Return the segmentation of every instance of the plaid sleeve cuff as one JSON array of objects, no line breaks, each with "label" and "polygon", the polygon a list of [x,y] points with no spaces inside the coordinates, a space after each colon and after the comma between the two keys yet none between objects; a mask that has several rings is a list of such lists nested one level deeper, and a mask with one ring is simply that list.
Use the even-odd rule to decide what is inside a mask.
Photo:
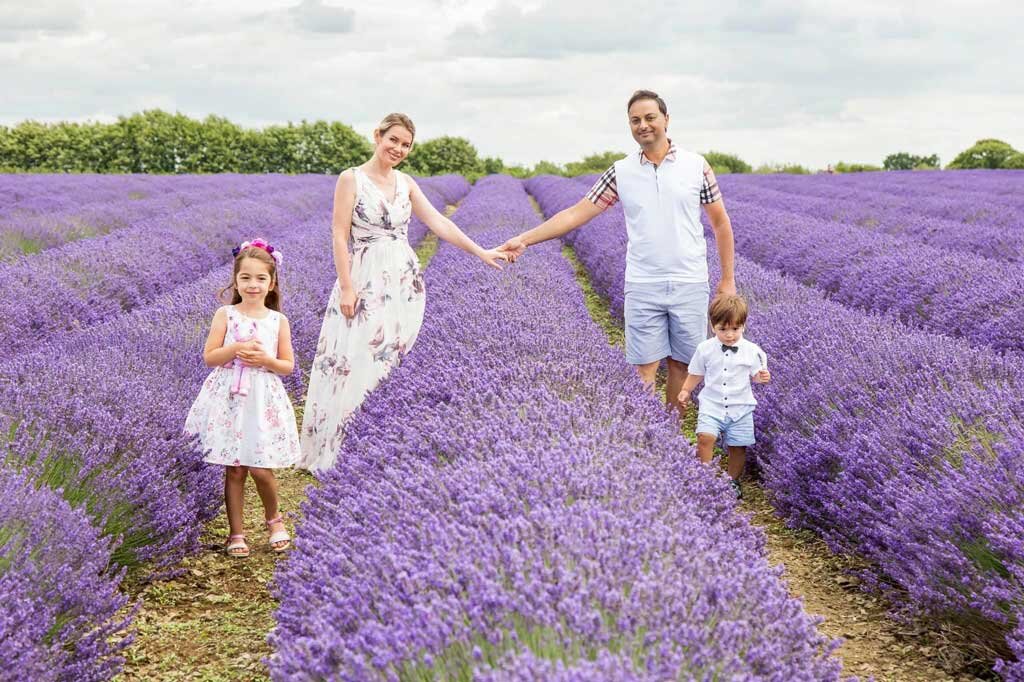
[{"label": "plaid sleeve cuff", "polygon": [[593,203],[602,209],[606,209],[618,201],[617,185],[615,174],[615,168],[613,164],[598,179],[587,193],[586,198]]},{"label": "plaid sleeve cuff", "polygon": [[713,170],[709,164],[705,160],[703,173],[704,177],[700,193],[700,204],[711,204],[721,199],[721,193]]}]

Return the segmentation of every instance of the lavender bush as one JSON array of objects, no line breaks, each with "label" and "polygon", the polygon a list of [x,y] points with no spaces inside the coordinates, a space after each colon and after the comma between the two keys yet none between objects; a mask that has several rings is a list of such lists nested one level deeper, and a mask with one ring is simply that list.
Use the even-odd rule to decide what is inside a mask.
[{"label": "lavender bush", "polygon": [[322,192],[329,197],[330,188],[322,176],[291,177],[285,176],[248,176],[234,175],[200,176],[18,176],[0,175],[0,199],[4,190],[14,191],[17,201],[0,208],[0,261],[14,260],[24,254],[40,251],[78,239],[105,234],[190,207],[216,200],[249,198],[323,184]]},{"label": "lavender bush", "polygon": [[[643,387],[589,318],[569,266],[550,244],[499,276],[443,245],[427,273],[428,309],[425,326],[411,355],[365,403],[353,425],[338,465],[311,494],[292,556],[276,577],[281,599],[271,670],[274,679],[487,676],[508,680],[524,666],[574,679],[613,671],[623,679],[705,678],[836,679],[839,665],[831,655],[834,645],[821,637],[764,559],[763,537],[736,512],[726,481],[698,463],[672,417]],[[506,178],[481,179],[455,218],[482,243],[496,243],[536,220],[519,182]]]},{"label": "lavender bush", "polygon": [[887,205],[895,202],[907,205],[912,213],[963,223],[966,230],[975,225],[993,225],[1019,231],[1024,222],[1024,202],[1021,191],[1024,180],[1024,174],[1011,170],[967,170],[952,172],[880,172],[840,175],[794,176],[785,174],[744,176],[741,182],[802,195],[844,199],[871,197],[872,203]]},{"label": "lavender bush", "polygon": [[1024,328],[1018,322],[1024,315],[1024,298],[1018,294],[1024,287],[1024,273],[1018,264],[991,260],[971,254],[959,254],[888,235],[867,232],[856,227],[812,219],[740,201],[728,203],[730,216],[736,225],[750,227],[734,231],[737,250],[764,267],[772,268],[828,293],[833,299],[846,305],[899,317],[905,323],[1003,351],[1024,351]]},{"label": "lavender bush", "polygon": [[124,661],[120,654],[131,640],[124,636],[128,618],[118,614],[128,601],[118,590],[123,572],[108,570],[112,544],[109,539],[100,537],[82,512],[73,510],[54,492],[46,488],[38,489],[27,479],[0,466],[0,593],[4,596],[0,612],[0,654],[4,662],[3,678],[12,682],[68,681],[73,682],[110,679],[119,672]]},{"label": "lavender bush", "polygon": [[858,227],[865,231],[882,233],[929,245],[956,255],[968,253],[987,258],[1018,263],[1024,261],[1024,229],[1012,229],[985,221],[969,223],[927,215],[916,212],[913,197],[902,198],[872,194],[867,189],[843,199],[832,196],[808,196],[766,187],[744,175],[731,175],[720,178],[730,209],[739,202],[776,211],[785,211],[811,219],[815,225],[822,221],[834,221]]},{"label": "lavender bush", "polygon": [[0,265],[0,294],[6,300],[19,300],[19,315],[5,316],[0,323],[0,339],[12,352],[29,348],[61,330],[85,328],[124,313],[181,284],[196,280],[215,266],[229,261],[231,247],[256,233],[272,237],[283,232],[286,225],[312,217],[329,215],[330,194],[315,187],[277,194],[261,202],[244,199],[211,202],[148,221],[107,236],[77,241],[13,263]]},{"label": "lavender bush", "polygon": [[[741,256],[736,259],[740,290],[751,301],[750,334],[774,359],[773,382],[760,391],[755,415],[760,441],[751,450],[774,503],[790,524],[818,531],[834,551],[859,554],[873,562],[866,584],[885,593],[907,613],[959,620],[1005,657],[997,669],[1009,680],[1024,673],[1020,645],[1024,607],[1024,439],[1024,371],[1017,361],[958,340],[907,328],[891,320],[844,307]],[[624,228],[621,210],[614,208],[571,236],[600,293],[611,297],[620,316],[624,266]],[[580,199],[580,184],[547,177],[528,183],[548,215]],[[737,222],[737,230],[758,231],[758,224]],[[1004,643],[992,633],[1010,634]],[[711,257],[713,276],[717,276],[717,261]]]}]

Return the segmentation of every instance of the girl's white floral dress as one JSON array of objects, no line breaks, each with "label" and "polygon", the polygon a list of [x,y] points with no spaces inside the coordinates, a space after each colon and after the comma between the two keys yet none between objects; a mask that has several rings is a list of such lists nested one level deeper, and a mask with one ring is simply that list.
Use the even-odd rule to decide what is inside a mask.
[{"label": "girl's white floral dress", "polygon": [[[186,432],[198,436],[206,453],[204,460],[213,464],[276,468],[293,466],[299,462],[299,441],[294,411],[281,378],[271,371],[256,367],[247,367],[248,395],[231,393],[235,378],[233,364],[213,368],[205,381],[199,395],[190,409],[185,426]],[[232,306],[225,306],[227,325],[224,345],[246,340],[255,335],[268,354],[275,355],[278,347],[278,333],[283,315],[275,311],[260,319],[247,317]]]},{"label": "girl's white floral dress", "polygon": [[334,465],[348,421],[364,399],[412,347],[422,324],[425,304],[425,290],[417,256],[408,243],[407,232],[412,210],[408,183],[403,173],[397,171],[395,198],[391,202],[360,168],[354,170],[356,192],[351,231],[351,276],[357,299],[354,318],[348,319],[339,312],[340,286],[336,279],[327,307],[310,375],[301,431],[302,467],[312,470],[322,470]]}]

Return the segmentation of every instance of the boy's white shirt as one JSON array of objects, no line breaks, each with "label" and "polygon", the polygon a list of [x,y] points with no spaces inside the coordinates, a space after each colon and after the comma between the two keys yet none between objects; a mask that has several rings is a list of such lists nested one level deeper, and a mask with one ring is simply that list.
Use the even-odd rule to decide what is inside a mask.
[{"label": "boy's white shirt", "polygon": [[698,345],[687,369],[691,374],[704,376],[704,386],[699,395],[699,412],[719,419],[728,418],[737,419],[755,408],[757,402],[752,393],[750,378],[762,369],[767,369],[767,356],[760,347],[744,338],[739,339],[737,352],[722,350],[722,342],[716,337],[711,337]]}]

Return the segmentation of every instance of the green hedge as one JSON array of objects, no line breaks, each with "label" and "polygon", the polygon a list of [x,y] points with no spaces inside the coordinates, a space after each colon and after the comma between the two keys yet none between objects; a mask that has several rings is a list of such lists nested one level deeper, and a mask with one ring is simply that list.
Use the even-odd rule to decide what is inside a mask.
[{"label": "green hedge", "polygon": [[27,121],[11,127],[0,127],[0,167],[10,171],[44,172],[141,173],[334,173],[365,160],[372,152],[370,142],[342,123],[321,121],[271,126],[258,130],[245,129],[222,117],[210,116],[200,121],[183,115],[151,110],[121,118],[115,123],[42,123]]}]

